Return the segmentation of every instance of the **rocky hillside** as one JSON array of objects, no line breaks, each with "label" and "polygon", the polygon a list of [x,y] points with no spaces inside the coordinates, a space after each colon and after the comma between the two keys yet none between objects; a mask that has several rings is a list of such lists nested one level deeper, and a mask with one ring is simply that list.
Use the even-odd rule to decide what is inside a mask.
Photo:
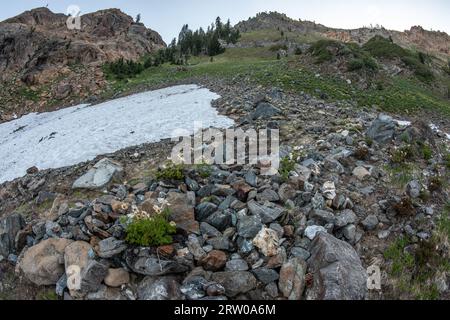
[{"label": "rocky hillside", "polygon": [[[105,84],[99,67],[105,62],[122,58],[135,60],[166,45],[159,34],[139,23],[135,23],[133,18],[116,9],[108,9],[81,16],[81,30],[69,30],[66,25],[67,16],[53,13],[46,8],[38,8],[24,13],[0,23],[0,77],[6,89],[1,98],[2,105],[8,105],[6,110],[0,110],[0,117],[7,121],[14,112],[18,115],[31,111],[38,111],[44,100],[55,99],[59,102],[70,100],[70,96],[89,96],[99,92]],[[23,95],[33,99],[24,103]]]},{"label": "rocky hillside", "polygon": [[446,60],[450,55],[450,36],[443,32],[428,31],[419,26],[414,26],[409,30],[402,32],[384,29],[385,28],[361,28],[352,30],[336,29],[327,27],[323,25],[308,21],[296,20],[290,18],[284,14],[273,12],[268,13],[261,13],[256,16],[246,21],[240,22],[235,26],[242,32],[250,32],[260,30],[278,30],[288,32],[300,33],[311,36],[320,37],[347,42],[364,43],[377,35],[393,39],[395,43],[410,49],[415,49],[438,56]]},{"label": "rocky hillside", "polygon": [[[163,163],[173,144],[167,141],[135,147],[73,167],[46,171],[30,170],[26,177],[0,186],[0,271],[0,298],[88,300],[109,299],[133,300],[160,299],[215,300],[266,299],[445,299],[448,295],[448,238],[450,230],[448,216],[448,141],[442,133],[419,121],[414,123],[399,122],[390,117],[339,103],[329,103],[306,94],[293,95],[276,88],[263,88],[244,81],[227,82],[195,79],[223,97],[214,103],[219,111],[234,119],[241,129],[272,127],[281,129],[281,173],[272,177],[261,175],[261,165],[201,165],[176,167]],[[130,228],[129,219],[159,219],[163,207],[171,227],[150,228],[147,241],[139,236],[139,228]],[[381,290],[368,290],[366,267],[381,268]],[[79,267],[80,284],[77,288],[68,281],[75,265]]]}]

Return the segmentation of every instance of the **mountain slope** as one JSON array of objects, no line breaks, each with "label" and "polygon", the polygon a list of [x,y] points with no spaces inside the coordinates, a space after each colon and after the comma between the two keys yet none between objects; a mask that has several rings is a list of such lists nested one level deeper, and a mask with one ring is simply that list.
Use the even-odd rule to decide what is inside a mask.
[{"label": "mountain slope", "polygon": [[286,15],[275,12],[260,13],[254,17],[239,23],[236,26],[241,32],[246,33],[265,30],[277,30],[286,33],[298,33],[318,38],[319,37],[347,42],[365,43],[376,35],[379,35],[387,38],[391,37],[393,41],[403,47],[410,49],[416,49],[439,57],[444,60],[450,57],[450,36],[444,32],[428,31],[419,26],[415,26],[408,30],[403,32],[388,30],[382,27],[372,28],[361,28],[350,30],[330,28],[323,25],[308,21],[296,20],[290,18]]},{"label": "mountain slope", "polygon": [[[30,110],[31,106],[24,105],[21,98],[24,94],[32,97],[37,102],[41,101],[41,96],[64,100],[72,95],[96,91],[102,87],[102,78],[99,66],[108,61],[112,61],[122,58],[135,60],[148,53],[153,52],[166,45],[159,34],[141,24],[133,22],[133,18],[116,9],[108,9],[81,16],[81,30],[69,30],[66,25],[68,17],[63,14],[56,14],[45,8],[38,8],[24,13],[0,23],[0,79],[11,94],[5,97],[3,94],[0,102],[7,104],[19,114]],[[34,102],[33,111],[40,111]],[[8,110],[0,110],[8,114]],[[40,91],[44,85],[45,91]],[[22,91],[17,92],[18,86]]]}]

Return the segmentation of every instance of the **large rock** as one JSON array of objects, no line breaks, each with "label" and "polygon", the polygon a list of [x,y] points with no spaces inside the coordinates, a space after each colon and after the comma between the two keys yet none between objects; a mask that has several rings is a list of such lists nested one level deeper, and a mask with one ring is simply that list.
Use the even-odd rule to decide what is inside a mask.
[{"label": "large rock", "polygon": [[267,257],[272,257],[277,255],[279,247],[279,237],[277,232],[273,230],[264,227],[261,230],[253,240],[253,244]]},{"label": "large rock", "polygon": [[356,251],[347,243],[337,239],[331,235],[323,232],[320,232],[311,244],[310,249],[311,256],[308,261],[308,266],[309,270],[314,276],[313,286],[307,292],[307,298],[310,300],[361,300],[365,299],[367,291],[367,274]]},{"label": "large rock", "polygon": [[126,262],[130,269],[136,273],[149,276],[161,276],[171,274],[177,274],[187,272],[188,268],[174,260],[170,260],[160,257],[149,254],[146,250],[142,250],[136,255],[132,250],[128,250],[125,255]]},{"label": "large rock", "polygon": [[220,284],[224,287],[226,291],[226,295],[230,297],[234,297],[241,293],[245,293],[252,290],[256,288],[257,281],[253,274],[249,272],[245,271],[233,271],[229,272],[220,272],[212,274],[212,280]]},{"label": "large rock", "polygon": [[259,233],[262,228],[261,218],[258,216],[243,216],[243,217],[239,219],[239,221],[237,225],[237,229],[239,236],[246,238],[250,238],[252,239]]},{"label": "large rock", "polygon": [[305,276],[307,269],[307,264],[300,258],[297,257],[290,260],[283,265],[280,271],[279,288],[283,295],[290,300],[301,300],[302,298],[305,287]]},{"label": "large rock", "polygon": [[14,251],[15,247],[15,239],[18,232],[25,226],[25,222],[21,215],[15,214],[10,216],[0,219],[0,256],[6,257]]},{"label": "large rock", "polygon": [[97,251],[98,255],[102,258],[111,258],[123,252],[127,247],[126,243],[122,240],[118,240],[113,237],[111,237],[106,239],[99,242]]},{"label": "large rock", "polygon": [[65,239],[48,239],[28,249],[25,253],[23,257],[19,262],[19,266],[29,280],[35,284],[40,286],[55,285],[60,278],[64,273],[64,254],[66,247],[72,243],[73,241]]},{"label": "large rock", "polygon": [[123,167],[118,163],[114,161],[107,158],[104,158],[94,165],[95,166],[85,174],[75,181],[72,187],[74,189],[88,189],[93,190],[103,188],[109,184],[113,178],[120,178],[123,172]]},{"label": "large rock", "polygon": [[72,243],[65,248],[64,257],[65,270],[67,275],[69,275],[67,285],[72,295],[77,291],[81,291],[81,283],[82,281],[81,276],[84,272],[89,263],[92,258],[92,253],[93,253],[91,245],[89,243],[82,241],[77,241]]},{"label": "large rock", "polygon": [[180,285],[177,280],[173,277],[164,277],[160,278],[154,277],[146,277],[139,285],[137,291],[139,301],[140,300],[182,300],[182,294],[180,290]]},{"label": "large rock", "polygon": [[393,139],[395,131],[396,125],[393,119],[386,115],[380,115],[372,124],[368,130],[366,134],[369,138],[379,143],[383,144],[387,143]]},{"label": "large rock", "polygon": [[90,254],[92,254],[92,246],[88,243],[84,241],[77,241],[72,243],[65,248],[64,257],[64,261],[66,270],[71,266],[78,266],[82,271],[86,267],[90,259],[91,259]]},{"label": "large rock", "polygon": [[195,210],[194,206],[191,202],[186,194],[174,192],[170,192],[166,199],[168,203],[168,207],[170,208],[170,220],[175,222],[178,228],[188,233],[192,233],[199,234],[199,223],[195,219]]},{"label": "large rock", "polygon": [[104,280],[105,284],[109,286],[110,287],[119,287],[130,282],[130,276],[127,270],[120,268],[116,269],[110,268],[107,275]]},{"label": "large rock", "polygon": [[277,115],[281,114],[281,111],[277,108],[272,105],[272,104],[265,102],[260,102],[253,113],[252,112],[251,117],[253,120],[264,119],[269,119]]},{"label": "large rock", "polygon": [[280,217],[285,211],[285,209],[279,206],[269,203],[270,205],[262,205],[253,200],[251,200],[248,204],[248,208],[252,215],[260,217],[262,222],[266,224],[270,223],[274,221]]}]

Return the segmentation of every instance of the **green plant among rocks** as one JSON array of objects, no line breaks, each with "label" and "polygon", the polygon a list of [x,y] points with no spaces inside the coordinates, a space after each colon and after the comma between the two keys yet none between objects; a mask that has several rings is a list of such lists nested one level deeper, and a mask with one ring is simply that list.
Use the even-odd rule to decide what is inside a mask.
[{"label": "green plant among rocks", "polygon": [[210,177],[212,173],[212,166],[205,163],[201,163],[203,164],[197,164],[195,168],[200,177],[204,178],[205,179]]},{"label": "green plant among rocks", "polygon": [[164,245],[171,244],[173,241],[172,235],[176,233],[176,224],[169,221],[170,210],[165,209],[151,216],[142,216],[138,215],[132,218],[128,218],[130,221],[125,218],[123,219],[122,223],[126,225],[126,240],[129,244],[147,247],[159,246]]},{"label": "green plant among rocks", "polygon": [[159,170],[156,174],[156,179],[161,180],[175,180],[179,181],[184,179],[185,178],[184,169],[183,165],[179,165],[171,163],[170,164],[166,166],[166,167]]},{"label": "green plant among rocks", "polygon": [[279,172],[283,180],[287,181],[289,178],[289,173],[295,169],[296,162],[295,160],[290,158],[291,157],[285,157],[281,159],[280,163],[280,167]]}]

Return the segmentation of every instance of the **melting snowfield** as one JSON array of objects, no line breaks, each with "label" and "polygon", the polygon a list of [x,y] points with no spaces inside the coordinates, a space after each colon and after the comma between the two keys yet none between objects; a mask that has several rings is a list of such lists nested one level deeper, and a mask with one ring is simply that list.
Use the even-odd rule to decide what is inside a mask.
[{"label": "melting snowfield", "polygon": [[110,153],[129,147],[173,137],[175,128],[194,132],[194,121],[201,121],[204,127],[228,128],[234,124],[233,120],[221,115],[211,106],[211,102],[221,96],[196,85],[181,85],[142,93],[110,101],[94,106],[80,105],[49,113],[29,114],[19,119],[0,125],[0,183],[24,176],[28,168],[35,166],[42,170],[69,166],[94,159],[98,155]]}]

